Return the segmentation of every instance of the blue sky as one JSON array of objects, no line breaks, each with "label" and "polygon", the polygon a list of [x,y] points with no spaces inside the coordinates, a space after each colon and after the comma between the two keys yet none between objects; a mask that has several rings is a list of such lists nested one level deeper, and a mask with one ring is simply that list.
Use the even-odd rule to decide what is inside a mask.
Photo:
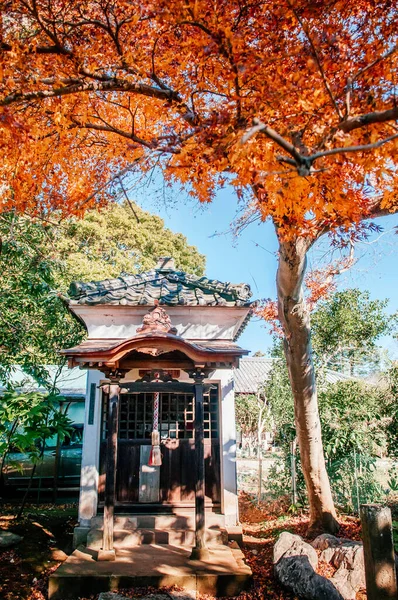
[{"label": "blue sky", "polygon": [[[181,232],[206,256],[207,264],[206,273],[208,277],[235,283],[245,282],[251,286],[254,298],[276,298],[275,280],[277,264],[276,252],[277,248],[276,238],[271,223],[256,223],[251,225],[237,237],[230,233],[230,225],[234,218],[239,207],[233,190],[227,187],[219,192],[213,203],[201,207],[196,200],[188,201],[173,188],[171,201],[161,201],[151,194],[151,189],[141,190],[136,199],[142,208],[158,214],[165,220],[166,226],[176,232]],[[358,261],[351,270],[341,275],[338,280],[339,288],[357,287],[370,292],[372,298],[390,298],[389,309],[392,313],[398,310],[398,252],[398,236],[391,230],[398,225],[398,216],[379,218],[378,223],[383,226],[384,232],[378,241],[379,235],[375,235],[370,244],[359,244],[355,251]],[[252,352],[259,350],[266,352],[272,342],[271,336],[260,320],[253,318],[239,341],[241,345]],[[314,267],[326,253],[326,261],[331,259],[328,243],[324,243],[311,251],[308,265]],[[398,343],[388,337],[382,340],[382,344],[394,357],[398,359]]]}]

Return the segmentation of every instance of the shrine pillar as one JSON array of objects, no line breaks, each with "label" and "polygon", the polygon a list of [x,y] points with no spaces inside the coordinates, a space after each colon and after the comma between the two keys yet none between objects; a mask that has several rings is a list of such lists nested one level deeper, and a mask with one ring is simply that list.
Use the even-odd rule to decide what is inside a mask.
[{"label": "shrine pillar", "polygon": [[109,561],[115,560],[114,539],[113,541],[114,527],[114,513],[116,486],[117,454],[118,448],[118,421],[120,398],[120,389],[119,385],[121,376],[118,372],[114,373],[110,372],[108,376],[110,380],[109,388],[108,411],[108,426],[107,433],[105,485],[104,515],[103,526],[103,542],[101,550],[98,553],[98,560]]},{"label": "shrine pillar", "polygon": [[197,369],[194,373],[190,373],[190,377],[194,379],[195,399],[195,468],[196,474],[195,497],[195,545],[192,549],[190,558],[193,560],[205,560],[208,556],[208,552],[205,540],[205,472],[204,449],[204,420],[203,397],[203,381],[205,377],[205,373],[201,369]]}]

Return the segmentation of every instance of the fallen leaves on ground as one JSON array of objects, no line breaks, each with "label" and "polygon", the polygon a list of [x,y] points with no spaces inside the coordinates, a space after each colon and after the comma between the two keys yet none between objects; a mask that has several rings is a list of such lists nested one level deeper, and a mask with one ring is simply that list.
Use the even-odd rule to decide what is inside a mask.
[{"label": "fallen leaves on ground", "polygon": [[[286,503],[282,502],[275,506],[266,502],[258,504],[247,494],[243,493],[240,496],[240,517],[243,528],[244,538],[243,550],[246,560],[253,572],[253,585],[251,589],[240,594],[237,600],[292,600],[296,597],[284,589],[275,578],[272,559],[273,549],[276,540],[282,531],[288,531],[305,539],[309,523],[309,515],[304,511],[297,514],[290,514],[286,512]],[[340,527],[338,536],[355,540],[361,540],[361,532],[360,519],[344,515],[339,515]],[[317,572],[324,577],[330,577],[334,574],[335,570],[332,566],[324,562],[319,562]],[[357,595],[357,600],[366,600],[366,593],[361,591]]]},{"label": "fallen leaves on ground", "polygon": [[15,516],[19,506],[2,504],[1,508],[0,521],[0,529],[9,530],[20,535],[24,538],[19,544],[12,548],[0,552],[0,600],[47,600],[48,579],[51,573],[60,565],[71,550],[73,527],[76,523],[77,509],[76,504],[52,505],[37,505],[27,506],[22,518],[17,520]]},{"label": "fallen leaves on ground", "polygon": [[[48,577],[61,564],[63,556],[71,550],[71,536],[75,522],[75,506],[71,505],[60,506],[44,505],[37,507],[28,507],[26,513],[21,520],[16,521],[12,513],[16,509],[11,506],[3,507],[3,514],[0,518],[0,528],[7,529],[24,536],[23,542],[14,548],[0,553],[0,597],[5,600],[47,600]],[[274,576],[272,557],[274,543],[282,531],[289,531],[305,538],[309,523],[308,513],[291,514],[287,513],[288,501],[283,499],[277,503],[262,503],[258,506],[248,494],[240,494],[240,513],[244,536],[243,552],[247,563],[253,571],[253,583],[250,589],[241,593],[237,600],[296,600],[294,596],[281,587]],[[360,541],[360,522],[358,518],[341,515],[339,519],[341,525],[339,536]],[[127,598],[141,597],[156,590],[150,588],[123,590]],[[331,577],[335,570],[327,563],[319,562],[318,573],[326,577]],[[361,592],[357,596],[357,600],[366,600],[366,594]],[[211,596],[201,596],[198,600],[212,600]],[[89,599],[80,600],[96,600],[99,595],[94,595]]]}]

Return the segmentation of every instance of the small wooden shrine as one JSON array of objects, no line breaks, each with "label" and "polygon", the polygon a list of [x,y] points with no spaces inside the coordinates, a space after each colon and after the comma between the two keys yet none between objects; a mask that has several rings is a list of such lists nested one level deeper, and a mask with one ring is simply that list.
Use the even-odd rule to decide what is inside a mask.
[{"label": "small wooden shrine", "polygon": [[153,271],[99,282],[71,284],[68,307],[86,326],[89,336],[79,346],[62,351],[69,358],[69,365],[89,370],[88,377],[79,509],[79,525],[75,532],[76,544],[84,541],[103,510],[102,540],[98,555],[99,560],[115,559],[114,534],[114,515],[157,515],[177,513],[180,509],[193,510],[195,518],[192,558],[203,559],[206,555],[206,517],[215,513],[221,515],[226,526],[236,526],[238,522],[235,451],[236,447],[233,372],[241,356],[248,353],[235,343],[251,315],[250,288],[245,284],[234,285],[191,275],[176,270],[172,259],[164,257]]}]

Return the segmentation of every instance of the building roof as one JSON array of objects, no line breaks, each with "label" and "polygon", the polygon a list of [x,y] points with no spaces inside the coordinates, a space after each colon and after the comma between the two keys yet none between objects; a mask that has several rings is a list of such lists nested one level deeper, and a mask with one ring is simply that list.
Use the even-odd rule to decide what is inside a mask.
[{"label": "building roof", "polygon": [[[65,366],[59,372],[59,367],[55,365],[44,365],[47,371],[51,382],[55,382],[55,385],[61,396],[65,396],[71,399],[81,400],[85,398],[86,394],[86,388],[87,372],[77,368],[70,369]],[[22,391],[27,392],[35,391],[45,393],[48,391],[36,382],[33,377],[26,374],[19,366],[15,366],[12,373],[7,381],[0,381],[0,394],[6,390],[6,383],[11,383]]]},{"label": "building roof", "polygon": [[204,306],[250,307],[252,293],[250,287],[246,284],[237,284],[225,283],[204,277],[200,277],[180,271],[175,270],[174,262],[171,258],[160,259],[155,269],[140,274],[119,276],[118,278],[86,283],[80,282],[73,282],[69,289],[67,302],[72,306],[77,304],[92,305],[104,304],[109,305],[150,305],[161,304],[171,306],[179,305]]},{"label": "building roof", "polygon": [[235,391],[237,393],[256,393],[259,387],[268,377],[275,359],[262,357],[246,357],[239,360],[239,368],[234,371]]},{"label": "building roof", "polygon": [[[258,389],[268,378],[274,362],[276,359],[264,357],[246,357],[239,360],[239,368],[234,371],[235,393],[250,394],[257,393]],[[326,369],[325,374],[327,383],[335,383],[352,379],[350,376],[328,369]]]}]

